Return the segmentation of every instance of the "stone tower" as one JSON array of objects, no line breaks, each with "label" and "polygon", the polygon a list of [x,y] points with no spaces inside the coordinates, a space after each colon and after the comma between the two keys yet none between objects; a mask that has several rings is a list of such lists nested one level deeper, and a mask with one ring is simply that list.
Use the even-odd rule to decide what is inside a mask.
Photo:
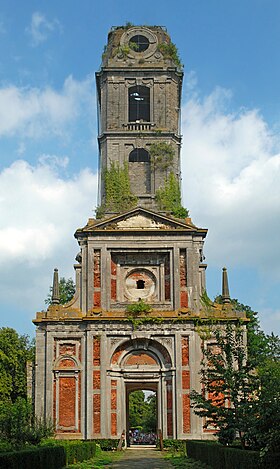
[{"label": "stone tower", "polygon": [[[158,27],[134,27],[130,28],[115,28],[109,33],[107,46],[103,56],[101,71],[96,74],[99,118],[99,140],[101,176],[113,163],[122,166],[127,165],[131,186],[138,200],[138,205],[151,209],[158,208],[155,200],[156,192],[172,172],[180,182],[180,108],[182,79],[183,75],[176,49],[164,28]],[[100,201],[104,203],[106,189],[103,177],[100,186]]]},{"label": "stone tower", "polygon": [[176,49],[163,27],[114,27],[109,34],[100,72],[96,74],[99,115],[100,191],[98,217],[89,219],[86,225],[75,232],[80,249],[76,259],[76,294],[66,306],[59,303],[57,271],[55,269],[52,302],[47,311],[38,313],[34,322],[37,326],[36,351],[36,390],[35,403],[37,415],[53,418],[58,438],[117,438],[129,427],[128,408],[128,397],[131,391],[141,389],[155,391],[157,398],[157,425],[165,438],[209,438],[210,433],[203,430],[203,422],[190,410],[190,389],[200,390],[199,372],[203,337],[197,323],[207,321],[212,318],[235,321],[241,315],[232,310],[229,300],[228,288],[224,288],[222,305],[204,304],[205,272],[203,245],[207,230],[194,226],[180,202],[180,108],[182,73]]}]

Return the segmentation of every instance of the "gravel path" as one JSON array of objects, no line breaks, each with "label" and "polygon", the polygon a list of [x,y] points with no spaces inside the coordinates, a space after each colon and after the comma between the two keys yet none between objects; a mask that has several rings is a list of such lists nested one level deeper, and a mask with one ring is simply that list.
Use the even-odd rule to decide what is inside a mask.
[{"label": "gravel path", "polygon": [[151,449],[140,449],[128,448],[123,456],[120,461],[116,462],[112,465],[112,469],[169,469],[173,468],[172,464],[165,460],[163,454],[155,448]]}]

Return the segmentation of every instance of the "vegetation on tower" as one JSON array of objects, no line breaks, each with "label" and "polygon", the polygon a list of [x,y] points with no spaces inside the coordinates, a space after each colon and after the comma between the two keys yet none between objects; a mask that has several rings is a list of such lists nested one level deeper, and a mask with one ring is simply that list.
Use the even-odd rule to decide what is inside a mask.
[{"label": "vegetation on tower", "polygon": [[188,215],[188,210],[182,206],[181,201],[181,192],[179,182],[174,174],[175,173],[170,173],[168,177],[166,178],[164,186],[160,188],[156,191],[156,201],[160,210],[166,211],[171,213],[174,217],[179,218],[186,218]]},{"label": "vegetation on tower", "polygon": [[126,163],[121,167],[118,162],[111,162],[110,168],[103,171],[103,178],[105,186],[105,199],[102,203],[96,210],[96,218],[102,218],[105,212],[119,213],[131,209],[137,205],[137,197],[131,193],[129,174],[128,169],[128,164]]}]

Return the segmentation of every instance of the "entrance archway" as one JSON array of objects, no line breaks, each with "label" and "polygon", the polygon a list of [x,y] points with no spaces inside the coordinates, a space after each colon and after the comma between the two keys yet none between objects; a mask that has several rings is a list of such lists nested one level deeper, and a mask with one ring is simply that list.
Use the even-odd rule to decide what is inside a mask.
[{"label": "entrance archway", "polygon": [[114,409],[114,417],[111,416],[111,421],[118,421],[115,426],[118,433],[124,430],[128,433],[130,429],[129,414],[129,394],[136,390],[146,390],[156,393],[157,409],[157,430],[161,430],[164,438],[174,438],[174,424],[173,420],[174,398],[175,393],[174,384],[174,370],[170,355],[165,346],[159,342],[143,337],[138,337],[134,339],[125,340],[116,347],[111,359],[111,366],[108,372],[115,387],[119,394],[115,399],[117,403]]}]

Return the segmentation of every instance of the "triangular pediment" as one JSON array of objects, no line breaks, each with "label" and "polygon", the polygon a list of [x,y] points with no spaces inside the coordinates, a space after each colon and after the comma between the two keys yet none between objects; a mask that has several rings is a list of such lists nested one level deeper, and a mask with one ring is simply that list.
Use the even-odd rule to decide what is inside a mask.
[{"label": "triangular pediment", "polygon": [[109,230],[120,231],[130,231],[149,230],[153,231],[162,230],[173,230],[196,231],[200,229],[193,225],[190,218],[182,219],[178,219],[145,209],[138,207],[130,211],[101,220],[90,219],[89,222],[83,231]]}]

